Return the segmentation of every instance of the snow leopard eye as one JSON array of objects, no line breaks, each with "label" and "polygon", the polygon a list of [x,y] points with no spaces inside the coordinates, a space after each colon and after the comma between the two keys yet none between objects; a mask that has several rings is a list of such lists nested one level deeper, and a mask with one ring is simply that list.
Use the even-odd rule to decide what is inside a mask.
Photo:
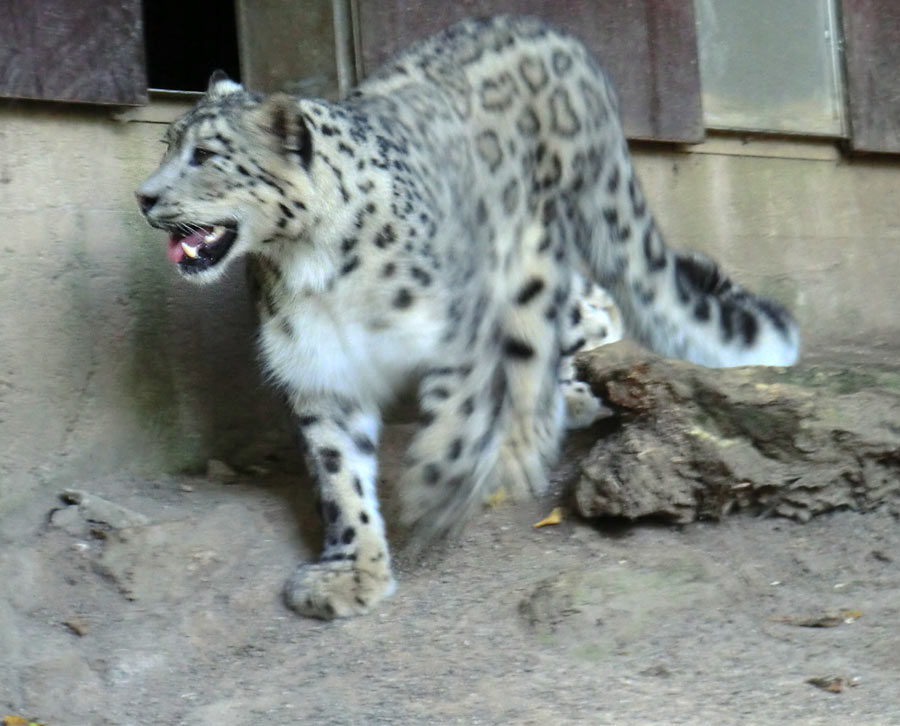
[{"label": "snow leopard eye", "polygon": [[195,147],[193,151],[190,163],[193,166],[199,166],[209,159],[219,155],[215,152],[201,147]]}]

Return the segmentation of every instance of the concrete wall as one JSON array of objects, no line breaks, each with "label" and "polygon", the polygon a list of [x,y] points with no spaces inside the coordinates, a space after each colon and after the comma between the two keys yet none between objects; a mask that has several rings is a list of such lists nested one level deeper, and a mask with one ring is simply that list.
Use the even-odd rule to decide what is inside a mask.
[{"label": "concrete wall", "polygon": [[781,300],[797,316],[807,350],[839,343],[895,342],[900,323],[900,158],[850,159],[839,154],[833,143],[767,140],[744,140],[734,137],[714,137],[705,143],[682,150],[643,147],[636,150],[637,164],[649,198],[671,245],[704,250],[719,260],[730,274],[753,289]]},{"label": "concrete wall", "polygon": [[[0,108],[0,219],[3,229],[0,256],[0,511],[14,505],[18,496],[34,484],[62,485],[68,480],[122,470],[168,471],[202,466],[209,454],[238,454],[247,438],[264,434],[273,411],[279,410],[255,373],[250,306],[243,294],[243,278],[239,271],[217,289],[183,285],[165,260],[163,234],[148,228],[138,214],[132,191],[161,158],[162,123],[114,121],[109,111],[59,106],[18,104]],[[142,117],[171,118],[185,106],[158,104]]]},{"label": "concrete wall", "polygon": [[[0,107],[0,219],[4,228],[0,264],[0,511],[10,508],[31,486],[55,486],[117,471],[167,471],[202,467],[208,457],[253,458],[258,442],[287,440],[285,420],[275,395],[259,382],[252,345],[252,320],[239,271],[219,287],[197,288],[180,281],[165,260],[162,234],[145,227],[136,210],[131,191],[160,158],[163,124],[186,106],[159,102],[117,120],[106,110],[8,103]],[[898,331],[900,255],[900,162],[847,162],[828,144],[716,139],[689,150],[647,146],[636,149],[637,163],[651,202],[671,244],[704,250],[724,261],[727,269],[744,282],[785,302],[798,315],[809,348],[833,341],[895,336]]]}]

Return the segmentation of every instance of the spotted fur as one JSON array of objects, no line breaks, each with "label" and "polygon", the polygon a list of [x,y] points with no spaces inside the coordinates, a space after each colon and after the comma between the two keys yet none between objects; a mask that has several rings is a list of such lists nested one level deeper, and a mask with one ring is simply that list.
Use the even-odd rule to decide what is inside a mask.
[{"label": "spotted fur", "polygon": [[184,275],[198,282],[216,280],[241,253],[249,256],[259,314],[261,356],[270,378],[286,391],[297,417],[309,469],[318,483],[326,539],[320,562],[301,566],[285,587],[286,602],[300,613],[326,618],[364,612],[395,589],[375,488],[380,409],[411,376],[418,376],[421,425],[410,447],[400,487],[407,519],[427,536],[453,529],[499,485],[518,495],[543,492],[568,417],[570,425],[589,425],[603,409],[574,377],[570,357],[583,347],[619,336],[620,328],[658,352],[708,365],[791,364],[797,356],[797,330],[785,310],[738,287],[705,257],[668,249],[651,216],[628,155],[612,89],[602,69],[579,42],[534,20],[503,17],[464,22],[411,48],[341,103],[250,93],[226,79],[214,78],[203,101],[169,128],[169,149],[160,167],[138,190],[140,204],[149,222],[170,232],[170,256]]}]

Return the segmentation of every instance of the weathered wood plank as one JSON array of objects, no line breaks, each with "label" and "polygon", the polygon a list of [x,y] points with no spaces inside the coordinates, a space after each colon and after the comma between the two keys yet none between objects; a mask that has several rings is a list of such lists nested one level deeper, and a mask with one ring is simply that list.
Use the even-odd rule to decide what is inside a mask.
[{"label": "weathered wood plank", "polygon": [[895,0],[841,0],[844,35],[848,93],[851,127],[851,146],[856,151],[900,153],[900,27],[900,4]]}]

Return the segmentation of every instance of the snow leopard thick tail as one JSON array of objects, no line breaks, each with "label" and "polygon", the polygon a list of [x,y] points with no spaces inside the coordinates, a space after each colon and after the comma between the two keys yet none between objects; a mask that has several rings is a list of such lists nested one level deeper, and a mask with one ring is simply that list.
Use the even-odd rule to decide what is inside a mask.
[{"label": "snow leopard thick tail", "polygon": [[692,362],[708,367],[727,367],[748,365],[789,366],[797,361],[800,347],[797,326],[790,315],[780,304],[752,293],[727,277],[713,260],[700,253],[674,250],[667,247],[647,206],[639,183],[624,150],[610,175],[610,180],[621,179],[618,184],[607,181],[602,202],[595,200],[587,206],[594,211],[583,218],[587,229],[573,231],[577,246],[598,284],[607,289],[620,309],[628,335],[658,354]]}]

